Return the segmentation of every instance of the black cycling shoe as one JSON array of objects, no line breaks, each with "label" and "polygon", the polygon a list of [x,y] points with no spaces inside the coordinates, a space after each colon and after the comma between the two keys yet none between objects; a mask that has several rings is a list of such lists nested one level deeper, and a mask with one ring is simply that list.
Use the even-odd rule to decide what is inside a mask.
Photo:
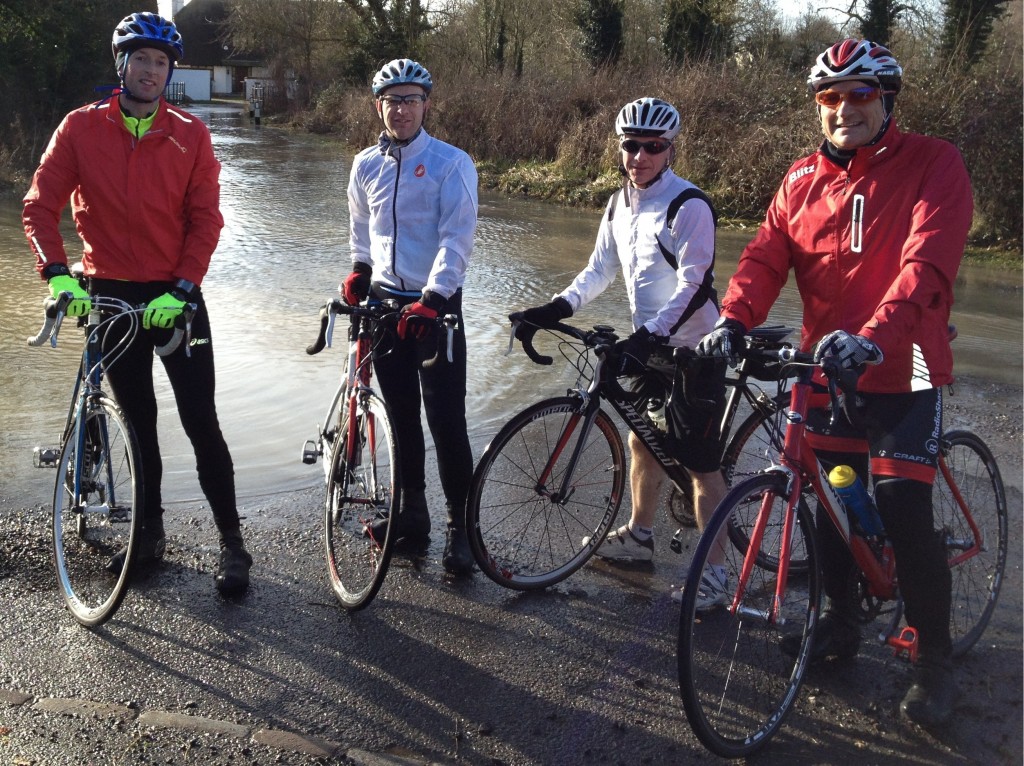
[{"label": "black cycling shoe", "polygon": [[[163,559],[166,547],[166,539],[162,521],[152,525],[152,529],[143,529],[139,531],[139,537],[133,565],[137,571],[150,567],[157,562]],[[120,575],[124,567],[127,551],[126,547],[113,555],[105,565],[107,571],[115,575]]]},{"label": "black cycling shoe", "polygon": [[240,536],[230,538],[222,542],[219,565],[215,578],[215,585],[221,594],[227,596],[235,596],[243,594],[249,586],[249,571],[253,561],[252,556],[244,549]]},{"label": "black cycling shoe", "polygon": [[[814,663],[829,659],[850,659],[857,655],[861,638],[860,626],[833,612],[826,611],[822,616],[816,628],[808,661]],[[780,640],[780,649],[788,656],[795,658],[799,653],[802,635],[787,635]]]},{"label": "black cycling shoe", "polygon": [[474,560],[465,529],[452,527],[448,527],[445,547],[442,559],[442,565],[448,573],[456,575],[468,574],[473,571]]},{"label": "black cycling shoe", "polygon": [[[431,522],[423,490],[403,490],[401,508],[392,525],[391,535],[398,541],[404,541],[406,546],[417,547],[429,545],[429,537]],[[386,531],[387,519],[381,519],[368,524],[367,533],[378,540],[382,540]]]},{"label": "black cycling shoe", "polygon": [[914,667],[914,682],[900,704],[900,712],[902,717],[923,727],[930,728],[940,727],[947,723],[952,716],[958,694],[951,663],[948,659],[930,660],[925,657],[920,657]]}]

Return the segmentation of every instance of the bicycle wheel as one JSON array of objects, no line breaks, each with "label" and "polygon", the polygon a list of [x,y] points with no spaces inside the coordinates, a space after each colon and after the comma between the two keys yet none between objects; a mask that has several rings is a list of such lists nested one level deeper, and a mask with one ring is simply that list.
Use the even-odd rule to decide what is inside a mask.
[{"label": "bicycle wheel", "polygon": [[[468,504],[469,539],[476,562],[485,574],[500,585],[519,590],[541,589],[563,580],[583,565],[604,539],[613,522],[622,499],[625,482],[625,456],[622,441],[611,419],[599,410],[590,429],[580,433],[579,401],[571,396],[540,401],[512,418],[486,449],[474,473]],[[562,486],[576,447],[579,455],[567,489],[563,495]]]},{"label": "bicycle wheel", "polygon": [[[394,543],[390,521],[398,513],[400,489],[397,447],[388,411],[383,401],[373,394],[361,394],[357,405],[354,435],[349,435],[348,412],[343,415],[327,485],[325,509],[325,539],[329,579],[336,597],[346,609],[357,610],[367,606],[377,593],[385,577]],[[368,526],[380,518],[388,521],[375,535],[369,533]]]},{"label": "bicycle wheel", "polygon": [[[770,403],[773,408],[770,412],[756,409],[748,415],[736,430],[723,457],[722,470],[729,487],[768,468],[778,450],[777,441],[781,440],[782,434],[777,432],[776,412],[787,405],[788,394]],[[749,506],[737,509],[728,526],[728,536],[741,551],[746,551],[750,530],[756,517],[757,506]],[[773,516],[765,532],[766,538],[775,542],[763,547],[757,564],[770,569],[777,568],[779,562],[765,551],[777,549],[781,533],[782,516]],[[795,546],[790,559],[790,570],[795,573],[806,573],[808,565],[805,552]],[[751,510],[755,515],[748,518],[741,516],[744,510]],[[807,509],[806,494],[800,500],[802,508]]]},{"label": "bicycle wheel", "polygon": [[[934,523],[942,536],[950,561],[952,580],[951,634],[954,657],[962,656],[978,641],[989,622],[999,594],[1007,555],[1008,511],[1001,475],[991,451],[978,436],[966,431],[958,430],[945,433],[942,442],[942,456],[949,475],[940,469],[937,475],[933,493]],[[976,526],[976,535],[957,499],[954,484]]]},{"label": "bicycle wheel", "polygon": [[[734,514],[753,519],[762,508],[773,517],[782,517],[786,510],[786,478],[779,474],[761,474],[741,482],[728,493],[700,538],[683,591],[677,656],[680,688],[686,715],[697,737],[709,750],[723,757],[736,758],[750,755],[765,745],[777,731],[795,703],[808,661],[813,631],[817,623],[821,588],[812,518],[804,505],[799,505],[792,544],[806,551],[809,567],[806,573],[788,572],[784,601],[777,619],[771,617],[778,571],[753,565],[742,593],[736,593],[745,552],[720,540]],[[697,603],[700,580],[707,564],[724,553],[729,598],[739,600],[734,609],[731,604],[698,612]],[[789,635],[796,648],[794,657],[783,652],[780,642]],[[766,535],[759,543],[767,557],[770,541]],[[777,548],[769,554],[777,560]]]},{"label": "bicycle wheel", "polygon": [[[54,495],[52,525],[54,561],[59,585],[66,604],[77,621],[88,627],[99,626],[111,618],[126,595],[135,548],[137,522],[142,503],[141,462],[133,431],[121,410],[110,398],[101,396],[88,398],[82,418],[74,422],[64,441],[59,462]],[[122,549],[127,549],[126,562],[117,576],[106,569],[109,558]]]}]

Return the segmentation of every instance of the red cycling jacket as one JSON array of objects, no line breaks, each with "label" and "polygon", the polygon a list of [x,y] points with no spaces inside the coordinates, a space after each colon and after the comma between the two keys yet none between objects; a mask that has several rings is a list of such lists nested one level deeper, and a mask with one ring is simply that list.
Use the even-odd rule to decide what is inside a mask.
[{"label": "red cycling jacket", "polygon": [[219,162],[215,158],[208,129],[201,121],[163,101],[151,127],[139,140],[126,128],[115,97],[102,104],[85,106],[68,114],[52,136],[24,201],[23,224],[40,272],[48,264],[68,262],[64,242],[58,227],[62,210],[70,198],[77,231],[84,245],[82,258],[86,276],[139,282],[187,280],[200,285],[218,242],[223,220],[219,208]]},{"label": "red cycling jacket", "polygon": [[750,329],[764,322],[792,268],[804,306],[801,348],[808,350],[829,331],[842,330],[869,338],[883,350],[884,362],[868,368],[857,385],[860,390],[883,393],[904,392],[941,386],[952,381],[952,357],[947,330],[953,298],[953,287],[972,220],[973,204],[969,178],[959,151],[949,142],[912,133],[901,133],[893,122],[878,144],[859,149],[845,170],[820,151],[795,163],[777,192],[753,241],[746,247],[723,300],[723,315],[736,319]]}]

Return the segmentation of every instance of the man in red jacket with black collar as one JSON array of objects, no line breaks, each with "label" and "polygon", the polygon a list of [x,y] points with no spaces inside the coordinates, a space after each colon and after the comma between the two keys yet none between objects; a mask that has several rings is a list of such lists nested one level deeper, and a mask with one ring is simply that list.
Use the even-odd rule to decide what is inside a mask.
[{"label": "man in red jacket with black collar", "polygon": [[[942,426],[942,387],[953,380],[948,328],[954,283],[972,218],[972,191],[959,150],[943,140],[898,131],[893,115],[894,102],[902,84],[902,69],[887,48],[865,40],[844,40],[819,55],[808,81],[825,139],[819,151],[792,165],[753,241],[746,247],[723,300],[721,319],[697,350],[708,355],[731,356],[746,330],[763,322],[792,269],[804,304],[802,348],[815,351],[816,358],[837,357],[845,367],[865,370],[858,383],[858,408],[865,426],[856,430],[844,421],[830,428],[827,413],[816,409],[808,420],[809,438],[826,469],[839,463],[853,466],[866,484],[870,467],[878,510],[895,550],[898,578],[909,624],[918,630],[919,650],[914,683],[899,707],[905,718],[936,727],[950,718],[955,701],[950,635],[951,579],[942,542],[934,528],[931,496]],[[815,637],[814,659],[855,656],[860,640],[856,599],[847,581],[852,565],[850,553],[830,522],[818,519],[828,602]]]},{"label": "man in red jacket with black collar", "polygon": [[[166,103],[161,96],[184,49],[175,24],[153,13],[134,13],[122,20],[113,33],[112,48],[121,85],[113,98],[70,112],[55,131],[24,201],[23,223],[41,275],[54,295],[72,292],[69,316],[82,316],[90,311],[90,293],[120,298],[134,305],[147,304],[142,331],[106,373],[108,380],[140,443],[145,496],[144,523],[136,564],[149,567],[163,557],[165,546],[161,492],[162,463],[157,436],[157,411],[152,372],[154,346],[162,343],[187,302],[199,306],[192,325],[192,343],[161,359],[172,384],[181,421],[195,450],[199,480],[220,533],[221,551],[215,586],[227,596],[246,591],[252,559],[243,546],[235,495],[233,463],[219,425],[214,399],[215,377],[209,318],[200,288],[224,224],[219,208],[219,162],[215,158],[208,129],[196,118]],[[75,225],[83,243],[82,262],[90,290],[86,291],[69,272],[64,242],[59,230],[60,214],[70,198]],[[124,564],[124,551],[111,558],[108,568],[118,573]],[[116,343],[117,326],[108,330],[105,345]]]}]

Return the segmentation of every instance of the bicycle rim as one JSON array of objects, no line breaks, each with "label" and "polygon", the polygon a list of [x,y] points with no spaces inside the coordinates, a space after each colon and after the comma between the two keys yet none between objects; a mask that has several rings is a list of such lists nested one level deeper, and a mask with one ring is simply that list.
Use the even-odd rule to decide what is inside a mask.
[{"label": "bicycle rim", "polygon": [[[700,741],[715,754],[732,759],[749,755],[763,747],[775,734],[795,704],[805,669],[819,610],[820,582],[811,518],[804,507],[800,507],[794,531],[794,546],[806,551],[810,567],[806,573],[789,573],[779,621],[769,619],[777,580],[777,569],[754,565],[735,611],[732,607],[745,554],[722,539],[730,517],[737,511],[750,518],[757,514],[745,506],[767,504],[772,516],[785,514],[785,477],[767,474],[748,479],[731,490],[716,511],[699,542],[684,586],[677,655],[680,689],[687,718]],[[718,550],[724,555],[729,604],[699,612],[697,605],[702,574],[711,557],[719,558]],[[781,642],[788,636],[794,644],[792,658],[782,650]],[[766,536],[760,541],[765,548],[771,543]],[[778,549],[769,554],[777,560]]]},{"label": "bicycle rim", "polygon": [[[397,448],[389,416],[383,401],[373,395],[363,396],[358,406],[354,442],[348,432],[348,417],[343,417],[327,485],[325,509],[325,536],[328,574],[333,592],[346,609],[357,610],[367,606],[378,592],[386,574],[393,545],[390,521],[398,511],[399,493]],[[379,520],[375,533],[371,533],[368,525]]]},{"label": "bicycle rim", "polygon": [[[774,426],[774,416],[755,409],[736,429],[723,458],[722,469],[727,485],[732,486],[768,468],[777,450],[773,445],[771,433]],[[737,512],[729,521],[728,536],[741,551],[745,551],[749,540],[749,534],[756,516],[757,506],[737,507]],[[778,562],[768,551],[777,550],[781,527],[782,515],[771,518],[765,533],[771,545],[763,545],[759,565],[770,568],[777,568]],[[808,565],[805,551],[794,549],[790,561],[790,569],[795,573],[806,573]],[[741,515],[746,511],[752,511],[755,515],[748,518]],[[801,499],[801,505],[806,507],[806,496]],[[776,400],[775,406],[783,406]]]},{"label": "bicycle rim", "polygon": [[952,584],[951,635],[954,657],[962,656],[978,641],[989,622],[999,594],[1007,553],[1008,516],[1004,488],[998,468],[990,450],[976,435],[965,431],[951,431],[943,437],[942,453],[951,478],[968,509],[980,536],[978,541],[958,502],[949,481],[941,469],[937,474],[933,494],[934,523],[945,545],[951,566]]},{"label": "bicycle rim", "polygon": [[[87,401],[83,419],[74,422],[62,448],[54,494],[52,525],[54,562],[59,586],[66,604],[77,621],[88,627],[99,626],[111,618],[126,595],[135,551],[136,527],[142,499],[140,461],[134,435],[122,411],[109,399],[102,397]],[[126,560],[118,576],[108,572],[106,563],[121,549],[127,549]]]},{"label": "bicycle rim", "polygon": [[567,425],[572,421],[580,403],[569,396],[540,402],[513,417],[488,447],[475,470],[468,503],[469,538],[478,567],[499,585],[520,590],[544,588],[565,579],[585,563],[607,535],[621,502],[625,483],[625,458],[623,445],[613,422],[600,410],[586,436],[565,498],[558,497],[571,457],[580,437],[580,427],[576,429],[545,477],[545,469]]}]

